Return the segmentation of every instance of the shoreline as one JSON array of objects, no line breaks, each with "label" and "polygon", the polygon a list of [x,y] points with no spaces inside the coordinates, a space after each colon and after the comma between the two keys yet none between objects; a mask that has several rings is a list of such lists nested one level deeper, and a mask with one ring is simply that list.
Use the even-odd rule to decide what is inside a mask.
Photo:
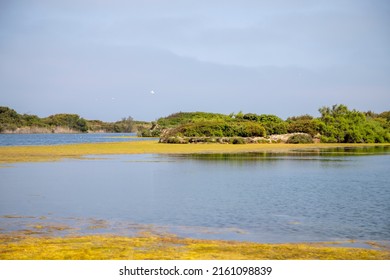
[{"label": "shoreline", "polygon": [[[283,260],[304,259],[310,260],[319,259],[328,260],[332,259],[345,260],[390,260],[390,249],[375,242],[364,241],[371,248],[360,248],[350,247],[354,242],[359,243],[360,241],[312,242],[286,243],[261,243],[241,241],[211,240],[191,238],[185,238],[168,233],[160,234],[146,230],[133,237],[111,234],[91,234],[83,235],[75,233],[62,236],[50,234],[37,235],[30,232],[0,232],[0,259],[8,260],[24,259],[35,260],[62,259],[88,260],[97,259],[101,260],[122,259],[130,260],[143,259],[165,260],[216,259],[221,260],[244,259],[248,260],[261,259]],[[68,159],[85,159],[87,155],[143,154],[210,154],[233,153],[252,153],[261,152],[270,153],[303,152],[317,149],[359,147],[390,147],[390,144],[247,144],[243,145],[221,144],[163,144],[156,141],[118,142],[75,144],[48,146],[0,146],[0,167],[19,162],[47,162]],[[44,225],[36,225],[35,229],[45,231]],[[53,229],[62,231],[61,228]]]},{"label": "shoreline", "polygon": [[27,128],[21,127],[23,128],[18,128],[14,130],[7,130],[7,129],[0,132],[0,134],[7,135],[16,135],[37,134],[43,135],[46,134],[107,134],[107,135],[111,134],[122,133],[124,134],[137,133],[137,131],[129,132],[112,132],[104,130],[88,130],[87,132],[83,132],[69,128],[64,127],[46,128],[37,128],[33,127],[31,128]]},{"label": "shoreline", "polygon": [[184,238],[171,234],[160,235],[149,232],[143,232],[133,237],[109,234],[56,236],[36,236],[29,234],[12,233],[0,234],[0,259],[5,260],[127,260],[263,260],[390,260],[390,250],[386,247],[374,242],[364,242],[372,248],[361,248],[351,247],[346,244],[353,244],[355,241],[281,243],[260,243],[240,241],[212,240],[188,238]]},{"label": "shoreline", "polygon": [[[126,233],[100,232],[110,226],[108,221],[97,219],[86,219],[82,222],[76,218],[77,224],[73,226],[48,217],[2,215],[0,218],[13,220],[26,219],[23,228],[0,232],[0,260],[139,260],[261,260],[390,260],[390,250],[388,241],[346,240],[295,242],[266,243],[234,240],[184,237],[153,225],[132,224],[126,228]],[[90,229],[87,233],[80,232],[81,228]]]},{"label": "shoreline", "polygon": [[390,143],[382,144],[330,144],[326,143],[308,144],[286,144],[282,143],[270,144],[245,144],[241,145],[209,143],[205,144],[172,144],[158,143],[158,141],[145,141],[119,142],[91,143],[32,146],[0,146],[0,164],[7,164],[21,162],[31,162],[54,161],[65,159],[82,159],[86,156],[95,155],[137,154],[210,154],[233,153],[245,153],[268,152],[273,153],[295,151],[303,151],[311,149],[366,147],[389,147]]}]

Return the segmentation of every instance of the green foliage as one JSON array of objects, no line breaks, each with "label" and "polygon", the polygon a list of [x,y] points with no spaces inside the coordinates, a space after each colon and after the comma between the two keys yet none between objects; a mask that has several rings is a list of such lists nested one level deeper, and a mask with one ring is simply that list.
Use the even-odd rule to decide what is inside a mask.
[{"label": "green foliage", "polygon": [[109,124],[99,120],[88,120],[87,122],[89,130],[93,132],[106,131],[110,132],[109,128],[108,130]]},{"label": "green foliage", "polygon": [[232,144],[244,144],[246,143],[244,139],[239,137],[234,137],[236,138],[232,138],[231,141]]},{"label": "green foliage", "polygon": [[95,132],[119,132],[126,133],[135,131],[139,127],[144,127],[150,125],[145,122],[134,121],[132,117],[130,116],[114,123],[105,122],[98,120],[87,120],[76,114],[57,114],[44,118],[40,118],[36,115],[22,114],[24,115],[19,114],[14,110],[7,107],[0,107],[0,133],[6,130],[11,131],[24,127],[32,127],[50,129],[58,127],[68,128],[77,132],[86,132],[90,131]]},{"label": "green foliage", "polygon": [[42,122],[40,118],[38,116],[34,115],[23,114],[22,117],[21,115],[23,121],[23,125],[28,126],[33,126],[40,127],[45,126]]},{"label": "green foliage", "polygon": [[242,118],[246,120],[253,121],[261,123],[266,130],[267,135],[278,134],[283,134],[287,133],[287,124],[280,118],[274,115],[268,115],[266,114],[258,115],[251,113],[244,114]]},{"label": "green foliage", "polygon": [[300,116],[287,118],[287,129],[288,133],[306,133],[312,135],[310,136],[314,136],[319,133],[320,128],[322,123],[318,120],[309,115],[304,115]]},{"label": "green foliage", "polygon": [[[171,115],[165,118],[161,118],[157,120],[157,125],[160,129],[160,130],[169,128],[168,134],[163,136],[166,137],[176,136],[193,137],[233,137],[237,136],[242,137],[248,137],[265,136],[266,133],[264,128],[260,123],[243,119],[243,115],[241,112],[236,115],[233,114],[227,115],[211,113],[197,112],[188,113],[180,112]],[[146,131],[142,131],[142,136],[148,135]],[[150,133],[154,130],[151,128]]]},{"label": "green foliage", "polygon": [[167,141],[167,143],[174,144],[180,144],[181,142],[179,138],[177,137],[169,137]]},{"label": "green foliage", "polygon": [[88,128],[86,120],[82,118],[80,118],[80,116],[76,114],[56,114],[43,119],[42,118],[43,123],[44,123],[52,127],[67,127],[74,130],[82,132],[87,132]]},{"label": "green foliage", "polygon": [[287,124],[280,118],[274,115],[264,115],[264,114],[259,116],[259,121],[265,128],[267,132],[267,135],[278,134],[283,134],[287,133]]},{"label": "green foliage", "polygon": [[291,133],[306,133],[313,137],[319,134],[323,143],[375,143],[390,142],[390,111],[386,111],[379,114],[369,111],[364,113],[354,110],[350,110],[344,105],[334,105],[333,107],[320,107],[321,118],[314,118],[309,115],[305,115],[289,118],[285,121],[275,115],[263,114],[259,115],[252,113],[245,114],[240,111],[236,114],[232,113],[228,115],[202,112],[179,112],[160,119],[153,123],[139,122],[134,121],[132,117],[128,117],[113,123],[109,123],[96,120],[86,120],[75,114],[58,114],[43,118],[33,115],[25,114],[21,115],[14,110],[7,107],[0,107],[0,132],[13,131],[22,127],[39,127],[47,129],[58,127],[65,127],[78,132],[96,131],[109,132],[129,132],[138,131],[138,136],[151,137],[159,137],[163,131],[165,137],[175,137],[179,136],[192,137],[233,137],[263,137],[267,135]]},{"label": "green foliage", "polygon": [[161,131],[159,130],[153,130],[145,128],[143,128],[139,130],[138,129],[137,136],[142,137],[159,137],[161,133]]},{"label": "green foliage", "polygon": [[380,118],[383,118],[384,119],[388,122],[390,122],[390,111],[386,111],[384,112],[383,112],[377,115],[379,116],[376,117]]},{"label": "green foliage", "polygon": [[323,123],[319,126],[322,137],[320,141],[325,142],[352,143],[377,143],[388,142],[390,141],[389,134],[389,129],[382,123],[372,118],[371,113],[368,116],[361,112],[354,110],[350,110],[344,105],[335,105],[331,108],[327,107],[323,107],[319,110],[321,114],[320,121]]},{"label": "green foliage", "polygon": [[[182,112],[173,114],[165,118],[160,118],[157,122],[161,131],[168,128],[168,134],[163,137],[174,136],[197,137],[248,137],[263,136],[275,134],[298,133],[305,133],[313,137],[320,134],[322,142],[337,143],[369,143],[390,142],[390,115],[389,111],[378,114],[371,112],[364,113],[354,110],[350,110],[344,105],[335,105],[332,107],[323,107],[319,110],[321,114],[321,118],[315,118],[309,115],[303,115],[289,118],[285,121],[274,115],[264,114],[244,113],[240,112],[236,114],[232,113],[228,115],[199,112],[186,113]],[[294,138],[290,141],[313,141],[309,139],[302,139],[294,140]],[[151,134],[152,132],[143,131],[144,135]]]},{"label": "green foliage", "polygon": [[170,136],[176,136],[176,135],[188,137],[233,137],[235,136],[246,137],[265,136],[265,129],[258,123],[251,122],[245,121],[228,121],[230,122],[222,121],[197,121],[199,122],[187,123],[179,126],[175,128],[170,131]]},{"label": "green foliage", "polygon": [[246,113],[248,114],[242,115],[242,119],[245,119],[246,120],[258,122],[259,120],[259,116],[255,114],[251,113]]},{"label": "green foliage", "polygon": [[135,125],[133,118],[130,116],[126,118],[122,118],[122,120],[120,121],[114,122],[116,123],[111,124],[110,130],[113,132],[120,133],[129,133],[134,131]]},{"label": "green foliage", "polygon": [[160,126],[156,123],[158,122],[152,122],[150,127],[139,127],[138,130],[137,135],[140,137],[159,137],[161,133],[161,131]]},{"label": "green foliage", "polygon": [[1,132],[5,130],[14,130],[18,127],[22,125],[22,119],[20,115],[14,110],[7,107],[0,107],[0,132]]},{"label": "green foliage", "polygon": [[14,110],[7,107],[0,107],[0,132],[2,132],[6,130],[13,131],[20,127],[28,126],[41,127],[46,127],[48,126],[44,123],[43,123],[41,119],[35,115],[22,114],[24,115],[19,114]]},{"label": "green foliage", "polygon": [[189,123],[189,122],[208,121],[212,120],[216,121],[227,120],[232,118],[226,115],[214,113],[196,112],[178,112],[180,113],[175,113],[170,115],[167,117],[158,119],[157,122],[158,125],[165,128],[174,127],[180,124]]},{"label": "green foliage", "polygon": [[244,116],[243,112],[241,111],[240,111],[232,117],[234,117],[234,118],[238,120],[242,120]]},{"label": "green foliage", "polygon": [[305,144],[312,143],[314,142],[312,137],[310,135],[306,134],[296,134],[292,136],[287,140],[287,143],[292,144]]}]

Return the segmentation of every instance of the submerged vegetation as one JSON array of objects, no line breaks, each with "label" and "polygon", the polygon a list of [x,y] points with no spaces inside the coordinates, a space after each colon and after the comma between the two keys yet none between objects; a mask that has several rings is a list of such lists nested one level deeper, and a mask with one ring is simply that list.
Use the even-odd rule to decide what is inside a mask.
[{"label": "submerged vegetation", "polygon": [[156,235],[149,233],[144,233],[139,236],[133,237],[127,237],[111,235],[93,235],[85,236],[49,237],[21,235],[16,234],[0,235],[0,259],[7,260],[89,260],[112,260],[116,259],[135,260],[236,260],[256,260],[260,259],[283,260],[303,259],[310,260],[318,259],[329,260],[337,259],[342,260],[369,260],[390,259],[390,252],[382,248],[370,249],[333,247],[337,243],[310,243],[288,244],[263,244],[247,242],[212,240],[198,240],[186,238],[180,238],[174,235]]},{"label": "submerged vegetation", "polygon": [[188,145],[159,143],[156,141],[134,141],[132,142],[94,143],[62,145],[42,146],[6,146],[0,147],[0,164],[5,164],[19,162],[56,161],[61,159],[74,158],[78,159],[88,155],[102,155],[125,154],[212,154],[235,153],[262,152],[284,152],[292,150],[301,151],[325,148],[372,147],[382,147],[387,148],[390,144],[331,144],[327,143],[307,144],[268,144],[246,145],[223,145],[215,143],[211,143],[207,145]]}]

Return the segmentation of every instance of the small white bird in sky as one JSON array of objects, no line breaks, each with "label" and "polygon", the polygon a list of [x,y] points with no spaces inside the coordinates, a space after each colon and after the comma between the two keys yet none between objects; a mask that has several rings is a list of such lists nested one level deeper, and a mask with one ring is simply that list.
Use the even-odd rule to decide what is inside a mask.
[{"label": "small white bird in sky", "polygon": [[153,90],[150,91],[151,94],[155,94],[155,91]]}]

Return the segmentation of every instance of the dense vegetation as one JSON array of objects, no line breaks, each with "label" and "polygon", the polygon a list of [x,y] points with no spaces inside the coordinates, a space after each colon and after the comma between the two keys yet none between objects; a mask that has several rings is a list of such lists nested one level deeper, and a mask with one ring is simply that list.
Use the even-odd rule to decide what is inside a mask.
[{"label": "dense vegetation", "polygon": [[[33,128],[47,132],[57,132],[56,128],[64,128],[76,132],[129,132],[138,131],[139,136],[149,137],[182,138],[208,138],[207,141],[215,141],[215,138],[233,138],[226,142],[249,143],[239,138],[262,138],[270,140],[275,135],[295,134],[299,133],[303,135],[287,135],[292,138],[284,140],[284,142],[295,143],[312,143],[314,138],[325,143],[379,143],[390,142],[390,110],[378,114],[370,111],[364,112],[349,109],[344,105],[334,105],[330,107],[323,107],[319,109],[321,116],[316,118],[309,115],[294,116],[283,120],[276,115],[245,113],[240,112],[236,114],[232,113],[228,115],[215,113],[195,112],[179,112],[159,119],[151,124],[144,122],[135,121],[130,117],[114,122],[105,122],[97,120],[87,120],[76,114],[57,114],[44,118],[40,118],[36,115],[20,114],[14,110],[7,107],[0,107],[0,133],[17,131],[22,128]],[[192,142],[198,142],[200,139],[196,139]],[[271,141],[277,143],[280,139]],[[178,142],[176,138],[172,143]],[[255,140],[259,142],[264,140]]]},{"label": "dense vegetation", "polygon": [[235,136],[246,137],[265,136],[265,129],[261,124],[253,122],[245,121],[215,121],[213,120],[209,121],[201,121],[186,123],[175,128],[171,130],[171,135],[179,135],[189,137],[203,137],[201,136],[209,137],[213,136],[218,137],[233,137]]},{"label": "dense vegetation", "polygon": [[187,113],[183,112],[176,113],[160,119],[153,123],[151,129],[140,130],[138,135],[147,136],[161,136],[171,138],[176,137],[269,137],[272,135],[278,135],[290,133],[304,133],[301,135],[294,135],[286,142],[293,143],[309,143],[313,142],[313,138],[320,139],[321,142],[332,143],[377,143],[390,142],[390,110],[379,114],[371,112],[360,112],[356,110],[350,110],[344,105],[335,105],[331,107],[323,107],[319,109],[321,116],[317,118],[309,115],[293,116],[284,121],[280,118],[274,115],[259,114],[249,113],[245,114],[241,112],[228,115],[212,113],[196,112]]},{"label": "dense vegetation", "polygon": [[134,121],[131,117],[125,118],[119,121],[113,123],[96,120],[87,120],[76,114],[57,114],[44,118],[40,118],[36,115],[22,114],[17,113],[16,111],[7,107],[0,107],[0,133],[8,132],[12,132],[22,128],[32,128],[36,131],[55,131],[56,128],[63,128],[71,131],[84,133],[85,132],[131,132],[136,131],[137,127],[145,125],[146,123]]},{"label": "dense vegetation", "polygon": [[388,142],[390,141],[389,118],[385,119],[381,116],[388,116],[388,111],[378,115],[371,113],[364,113],[354,110],[350,111],[345,105],[336,105],[331,108],[324,107],[319,110],[321,114],[321,121],[319,124],[319,132],[322,136],[322,141],[325,142],[352,143],[377,143]]}]

